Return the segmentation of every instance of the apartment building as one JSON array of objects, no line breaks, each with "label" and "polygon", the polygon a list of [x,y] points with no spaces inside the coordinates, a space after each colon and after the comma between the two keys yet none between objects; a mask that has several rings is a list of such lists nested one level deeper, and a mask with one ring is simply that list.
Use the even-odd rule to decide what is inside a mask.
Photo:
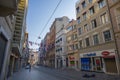
[{"label": "apartment building", "polygon": [[50,32],[48,32],[45,37],[45,46],[44,44],[45,48],[45,52],[46,50],[45,55],[45,65],[48,66],[50,65],[49,60],[50,47],[49,49],[50,42]]},{"label": "apartment building", "polygon": [[71,20],[65,28],[66,30],[66,38],[67,52],[67,56],[66,61],[68,65],[69,68],[78,69],[79,69],[79,65],[78,64],[79,60],[78,47],[77,34],[76,20]]},{"label": "apartment building", "polygon": [[26,20],[27,10],[28,4],[28,0],[20,0],[19,4],[18,5],[18,9],[16,15],[15,28],[13,33],[12,46],[10,47],[12,47],[9,63],[8,70],[8,74],[7,75],[9,76],[13,74],[14,72],[18,71],[21,67],[21,61],[22,57],[21,59],[23,49],[24,37],[25,39],[24,35],[25,37],[26,24]]},{"label": "apartment building", "polygon": [[17,5],[19,1],[20,0],[10,0],[12,1],[1,0],[0,3],[0,80],[4,80],[6,78],[7,66],[9,65],[7,65],[9,61],[10,51],[11,42],[12,38],[13,34],[12,36],[14,29],[15,20],[15,16],[14,14],[17,10]]},{"label": "apartment building", "polygon": [[116,41],[115,40],[116,47],[116,51],[118,59],[119,66],[118,64],[119,68],[119,75],[120,73],[120,0],[107,0],[108,4],[108,8],[110,13],[109,13],[111,18],[111,22],[114,32],[113,30],[114,34],[114,37]]},{"label": "apartment building", "polygon": [[48,56],[49,62],[49,67],[51,67],[55,68],[55,30],[56,30],[55,26],[55,22],[54,21],[50,28],[50,43],[48,47],[49,52]]},{"label": "apartment building", "polygon": [[56,33],[55,42],[55,68],[62,68],[66,67],[66,40],[65,27],[68,23],[69,21],[68,17],[64,16],[63,17],[57,18],[55,20]]},{"label": "apartment building", "polygon": [[79,54],[80,60],[79,58],[80,64],[80,69],[83,70],[90,71],[103,72],[111,74],[115,74],[118,73],[118,69],[117,56],[115,50],[115,42],[114,38],[113,31],[110,19],[109,11],[108,9],[106,0],[80,0],[76,3],[76,7],[77,25],[78,38],[79,48]]},{"label": "apartment building", "polygon": [[21,59],[22,63],[22,67],[25,67],[27,65],[29,58],[29,46],[28,41],[29,35],[26,31],[25,33],[25,34],[24,38],[25,36],[24,41],[23,48],[22,53],[23,51],[22,57],[22,61]]},{"label": "apartment building", "polygon": [[42,40],[41,41],[39,49],[39,65],[44,65],[45,54],[45,50],[44,46],[45,42],[46,41]]}]

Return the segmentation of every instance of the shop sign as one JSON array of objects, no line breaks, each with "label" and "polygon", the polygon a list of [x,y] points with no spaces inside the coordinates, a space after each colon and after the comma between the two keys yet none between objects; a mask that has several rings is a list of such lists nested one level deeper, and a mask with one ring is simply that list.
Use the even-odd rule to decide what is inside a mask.
[{"label": "shop sign", "polygon": [[75,58],[70,56],[69,58],[70,60],[74,60]]},{"label": "shop sign", "polygon": [[87,54],[82,55],[85,57],[97,56],[96,55],[96,53],[91,53]]},{"label": "shop sign", "polygon": [[107,56],[111,53],[107,51],[103,51],[102,54],[103,56]]}]

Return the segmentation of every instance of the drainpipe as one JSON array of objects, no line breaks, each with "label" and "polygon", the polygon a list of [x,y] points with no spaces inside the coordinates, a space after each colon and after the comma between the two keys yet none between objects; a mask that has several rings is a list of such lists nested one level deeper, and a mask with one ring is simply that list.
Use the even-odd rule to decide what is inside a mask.
[{"label": "drainpipe", "polygon": [[113,37],[115,45],[115,52],[117,59],[116,58],[117,65],[118,73],[120,76],[120,57],[118,49],[117,40],[115,34],[114,27],[112,19],[112,14],[111,16],[110,8],[108,0],[106,0],[107,7],[109,15],[111,26],[113,34]]}]

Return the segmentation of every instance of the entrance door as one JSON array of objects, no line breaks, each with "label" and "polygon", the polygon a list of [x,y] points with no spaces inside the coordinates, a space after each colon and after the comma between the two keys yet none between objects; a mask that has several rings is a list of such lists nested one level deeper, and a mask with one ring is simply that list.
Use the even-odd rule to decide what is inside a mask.
[{"label": "entrance door", "polygon": [[0,75],[1,73],[3,64],[5,55],[6,46],[7,42],[7,40],[1,33],[0,36]]},{"label": "entrance door", "polygon": [[95,63],[96,71],[102,71],[102,65],[101,67],[102,62],[101,64],[101,59],[99,58],[95,58]]},{"label": "entrance door", "polygon": [[68,67],[68,58],[66,58],[66,67]]},{"label": "entrance door", "polygon": [[116,65],[115,58],[105,58],[104,61],[105,59],[106,71],[106,72],[111,73],[117,73],[117,69]]}]

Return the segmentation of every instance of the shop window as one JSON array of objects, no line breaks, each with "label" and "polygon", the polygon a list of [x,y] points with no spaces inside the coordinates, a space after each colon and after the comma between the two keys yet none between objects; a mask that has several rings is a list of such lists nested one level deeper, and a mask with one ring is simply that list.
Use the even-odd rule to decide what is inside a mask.
[{"label": "shop window", "polygon": [[103,32],[104,36],[104,38],[105,42],[110,41],[111,41],[111,35],[110,30],[105,31]]}]

